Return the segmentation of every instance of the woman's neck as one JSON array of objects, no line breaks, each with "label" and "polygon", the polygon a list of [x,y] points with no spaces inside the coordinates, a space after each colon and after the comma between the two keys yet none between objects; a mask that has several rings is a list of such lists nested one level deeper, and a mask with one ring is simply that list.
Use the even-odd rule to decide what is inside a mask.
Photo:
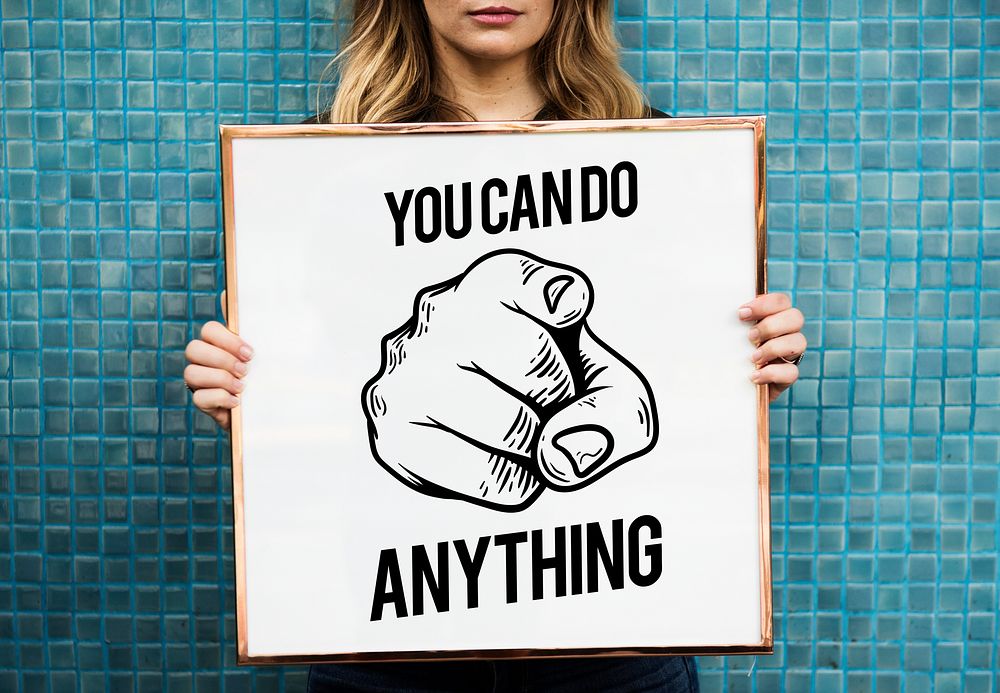
[{"label": "woman's neck", "polygon": [[437,78],[437,88],[442,96],[471,113],[477,121],[532,119],[544,104],[544,98],[531,69],[531,53],[527,51],[505,60],[491,60],[462,53],[436,36],[434,42]]}]

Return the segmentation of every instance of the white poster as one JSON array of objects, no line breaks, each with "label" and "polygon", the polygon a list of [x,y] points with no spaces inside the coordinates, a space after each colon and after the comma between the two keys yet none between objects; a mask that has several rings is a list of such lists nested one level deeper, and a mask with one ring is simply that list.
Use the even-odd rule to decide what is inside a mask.
[{"label": "white poster", "polygon": [[749,382],[752,349],[736,308],[763,290],[763,118],[583,122],[540,125],[465,124],[418,126],[223,126],[229,325],[256,349],[233,426],[240,662],[265,662],[604,653],[770,652],[771,644],[765,388]]}]

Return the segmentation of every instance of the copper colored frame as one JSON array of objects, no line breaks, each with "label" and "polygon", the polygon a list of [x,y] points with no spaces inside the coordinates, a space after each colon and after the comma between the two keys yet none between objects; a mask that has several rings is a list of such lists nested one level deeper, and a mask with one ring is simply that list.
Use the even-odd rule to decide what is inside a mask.
[{"label": "copper colored frame", "polygon": [[[237,274],[235,264],[235,245],[232,144],[236,138],[356,135],[489,134],[523,134],[557,132],[598,132],[619,131],[752,129],[754,134],[756,257],[756,295],[767,291],[765,116],[760,116],[579,121],[483,122],[399,124],[220,125],[222,173],[227,323],[230,330],[239,333]],[[248,655],[242,452],[242,425],[240,407],[232,409],[231,440],[235,553],[237,643],[237,664],[282,664],[303,663],[566,657],[590,656],[773,654],[773,633],[771,579],[768,385],[757,385],[758,485],[761,608],[759,642],[719,646],[458,650],[367,652],[312,655]]]}]

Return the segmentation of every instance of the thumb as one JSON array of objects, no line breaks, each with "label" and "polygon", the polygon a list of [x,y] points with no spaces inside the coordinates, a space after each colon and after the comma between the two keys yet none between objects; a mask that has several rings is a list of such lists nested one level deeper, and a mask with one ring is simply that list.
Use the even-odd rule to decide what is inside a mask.
[{"label": "thumb", "polygon": [[479,306],[489,302],[497,303],[513,311],[527,315],[544,324],[554,328],[567,327],[584,319],[591,309],[593,292],[589,279],[578,270],[569,266],[548,261],[520,250],[502,250],[482,256],[459,278],[458,295],[476,300]]},{"label": "thumb", "polygon": [[652,393],[647,381],[633,366],[604,344],[584,325],[580,339],[580,348],[584,371],[584,387],[581,395],[556,412],[544,425],[536,448],[540,472],[555,490],[569,490],[585,486],[623,463],[647,453],[655,445],[658,434],[658,421]]}]

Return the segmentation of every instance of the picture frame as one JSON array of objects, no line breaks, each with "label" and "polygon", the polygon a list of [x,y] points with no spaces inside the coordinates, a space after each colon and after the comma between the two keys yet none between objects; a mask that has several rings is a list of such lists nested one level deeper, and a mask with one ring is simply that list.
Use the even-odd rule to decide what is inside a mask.
[{"label": "picture frame", "polygon": [[[256,347],[241,404],[231,412],[238,660],[240,664],[441,660],[487,658],[772,653],[768,388],[733,375],[750,371],[748,340],[736,345],[738,301],[724,317],[716,302],[767,292],[765,120],[763,116],[594,121],[220,126],[227,324]],[[438,469],[454,448],[422,447],[426,427],[450,434],[480,451],[486,445],[424,413],[392,419],[398,410],[451,406],[452,417],[475,429],[488,407],[453,405],[452,364],[509,390],[478,363],[488,358],[508,369],[515,348],[488,350],[525,326],[553,334],[552,350],[586,365],[564,379],[572,393],[512,387],[535,401],[537,418],[521,441],[512,444],[518,483],[465,477],[467,466]],[[552,407],[583,400],[584,389],[610,373],[616,377],[592,390],[629,392],[612,411],[625,413],[636,400],[644,432],[619,434],[623,413],[606,424],[567,427],[546,439]],[[487,558],[524,556],[535,538],[564,548],[565,566],[515,571],[522,596],[513,602],[498,563],[492,576],[482,573],[475,601],[469,572],[487,536]],[[673,345],[661,324],[650,324],[623,349],[597,335],[613,324],[619,336],[674,309],[697,331],[699,347]],[[670,504],[687,507],[685,519],[661,522],[650,512],[630,520],[622,508],[655,503],[657,484],[670,488]],[[468,305],[441,332],[459,295],[474,305],[502,305],[526,320],[500,329]],[[563,349],[556,318],[571,320],[592,350]],[[643,620],[652,608],[674,613],[694,608],[657,641],[656,622]],[[660,532],[663,564],[688,577],[662,576],[651,586],[653,538]],[[663,477],[671,459],[703,456],[711,464],[731,454],[713,473],[690,465]],[[730,606],[711,606],[725,592],[727,559],[711,549],[732,554],[733,595]],[[663,219],[709,220],[701,232],[656,226]],[[597,452],[572,453],[558,443],[572,433]],[[432,317],[426,335],[450,334],[443,343],[423,345],[422,308]],[[655,376],[658,349],[682,362]],[[645,551],[633,574],[625,569],[625,547]],[[605,485],[608,507],[599,520],[587,521],[587,510],[599,507]],[[558,312],[579,287],[585,308]],[[739,415],[711,417],[729,401],[739,400]],[[532,276],[502,288],[516,266]],[[695,614],[705,614],[717,632],[694,627]],[[686,295],[706,297],[705,321]],[[528,300],[522,292],[537,277],[548,279]],[[635,637],[615,615],[635,615]],[[363,388],[341,386],[365,370]],[[445,564],[453,573],[449,588],[440,586]],[[316,373],[293,364],[323,361]],[[518,637],[518,624],[531,623],[532,634]],[[604,311],[603,294],[620,300]],[[589,581],[591,563],[605,576]],[[692,258],[709,258],[699,273]],[[728,268],[707,278],[705,267]],[[339,562],[312,553],[336,552]],[[697,425],[674,425],[688,415]],[[708,373],[696,383],[688,371]]]}]

